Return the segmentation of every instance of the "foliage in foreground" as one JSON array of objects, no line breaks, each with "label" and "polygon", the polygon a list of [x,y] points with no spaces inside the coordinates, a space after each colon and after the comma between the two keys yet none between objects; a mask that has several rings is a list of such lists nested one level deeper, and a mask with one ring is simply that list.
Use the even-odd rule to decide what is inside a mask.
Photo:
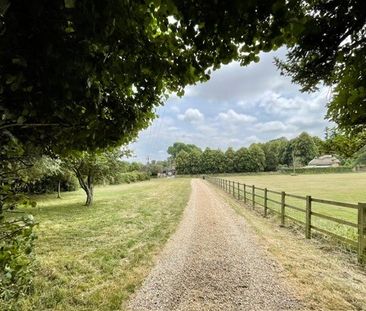
[{"label": "foliage in foreground", "polygon": [[107,6],[104,2],[93,0],[88,1],[56,0],[52,1],[2,1],[0,8],[0,45],[5,47],[0,54],[1,77],[0,99],[3,118],[2,122],[21,142],[30,141],[38,145],[47,145],[59,150],[104,148],[130,142],[154,117],[154,108],[162,104],[165,94],[176,92],[182,94],[186,85],[208,80],[211,68],[215,69],[234,60],[244,65],[259,61],[259,53],[274,50],[286,44],[290,49],[285,62],[278,62],[283,72],[292,76],[295,82],[300,83],[305,91],[312,91],[322,82],[335,87],[335,96],[329,107],[328,116],[343,127],[357,129],[365,127],[363,103],[365,95],[365,12],[363,0],[344,1],[340,0],[305,0],[201,1],[190,0],[186,1],[169,0],[144,2],[119,0],[109,0]]},{"label": "foliage in foreground", "polygon": [[35,203],[20,193],[18,187],[22,184],[24,175],[21,174],[29,166],[33,159],[32,157],[28,156],[28,150],[24,146],[17,143],[10,133],[0,133],[0,137],[8,143],[0,146],[0,248],[0,301],[14,301],[30,291],[32,283],[32,271],[31,267],[32,257],[32,248],[34,239],[33,228],[35,224],[32,216],[26,214],[26,210],[19,212],[16,208],[21,207],[29,207]]},{"label": "foliage in foreground", "polygon": [[[0,300],[8,301],[10,302],[20,298],[24,295],[29,293],[32,287],[33,270],[31,265],[33,257],[33,246],[35,235],[33,232],[33,228],[35,224],[33,217],[30,215],[25,215],[21,217],[9,217],[9,219],[0,219],[0,226],[1,230],[0,235]],[[1,217],[6,218],[3,214]]]}]

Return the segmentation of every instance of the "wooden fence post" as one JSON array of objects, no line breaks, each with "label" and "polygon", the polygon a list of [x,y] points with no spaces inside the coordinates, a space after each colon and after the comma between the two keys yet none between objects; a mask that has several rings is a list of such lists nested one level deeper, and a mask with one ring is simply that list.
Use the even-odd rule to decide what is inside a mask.
[{"label": "wooden fence post", "polygon": [[286,196],[285,192],[281,192],[281,226],[284,226],[285,224],[285,196]]},{"label": "wooden fence post", "polygon": [[245,187],[243,187],[244,195],[244,202],[246,205],[246,198],[247,200],[246,195],[246,184],[242,185]]},{"label": "wooden fence post", "polygon": [[358,262],[362,264],[366,262],[366,253],[365,255],[366,249],[366,203],[358,203]]},{"label": "wooden fence post", "polygon": [[254,210],[255,208],[255,185],[252,185],[252,206]]},{"label": "wooden fence post", "polygon": [[238,199],[239,201],[241,197],[240,196],[240,184],[238,181],[237,186]]},{"label": "wooden fence post", "polygon": [[264,191],[264,217],[267,217],[268,207],[268,199],[267,201],[268,195],[267,188],[265,188]]},{"label": "wooden fence post", "polygon": [[306,196],[306,213],[305,230],[305,235],[306,239],[311,239],[311,211],[312,213],[311,204],[311,196]]}]

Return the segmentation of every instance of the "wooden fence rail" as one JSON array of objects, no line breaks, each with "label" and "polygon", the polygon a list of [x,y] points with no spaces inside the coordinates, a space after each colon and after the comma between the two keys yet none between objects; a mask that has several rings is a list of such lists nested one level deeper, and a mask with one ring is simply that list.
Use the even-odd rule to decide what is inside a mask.
[{"label": "wooden fence rail", "polygon": [[[358,262],[362,263],[366,263],[366,203],[361,203],[355,204],[314,198],[308,195],[304,196],[296,195],[268,189],[245,184],[221,178],[206,176],[205,178],[210,182],[216,185],[233,196],[234,198],[250,205],[254,210],[258,207],[263,208],[263,216],[267,217],[269,211],[280,216],[280,225],[284,226],[287,218],[288,219],[304,226],[305,236],[308,240],[311,238],[313,230],[342,242],[353,247],[357,248]],[[313,203],[330,206],[334,206],[357,211],[357,223],[347,220],[324,214],[313,209]],[[336,226],[345,226],[348,228],[355,228],[357,240],[343,236],[326,228],[322,227],[318,223],[314,224],[315,220],[320,220],[332,223]],[[304,209],[289,203],[287,198],[298,200],[305,203]],[[277,195],[278,199],[276,200],[269,195]]]}]

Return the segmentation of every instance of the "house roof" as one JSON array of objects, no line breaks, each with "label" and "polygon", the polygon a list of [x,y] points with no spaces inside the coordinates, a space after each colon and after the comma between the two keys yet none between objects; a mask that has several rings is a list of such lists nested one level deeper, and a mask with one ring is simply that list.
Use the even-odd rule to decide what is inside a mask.
[{"label": "house roof", "polygon": [[308,166],[324,166],[336,164],[340,164],[340,160],[338,160],[335,156],[331,155],[325,155],[315,158],[309,162]]}]

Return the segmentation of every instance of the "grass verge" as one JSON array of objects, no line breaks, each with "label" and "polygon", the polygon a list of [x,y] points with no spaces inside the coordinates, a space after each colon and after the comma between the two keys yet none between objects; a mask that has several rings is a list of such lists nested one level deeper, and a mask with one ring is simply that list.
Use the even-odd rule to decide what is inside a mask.
[{"label": "grass verge", "polygon": [[154,261],[154,257],[160,250],[175,229],[180,220],[190,194],[190,179],[156,180],[127,185],[121,185],[96,188],[94,207],[90,208],[83,207],[84,197],[83,192],[64,193],[63,198],[58,200],[52,195],[41,196],[37,198],[38,206],[30,210],[40,224],[37,229],[38,239],[36,243],[36,273],[34,294],[19,300],[17,310],[123,310],[127,299],[142,282]]}]

